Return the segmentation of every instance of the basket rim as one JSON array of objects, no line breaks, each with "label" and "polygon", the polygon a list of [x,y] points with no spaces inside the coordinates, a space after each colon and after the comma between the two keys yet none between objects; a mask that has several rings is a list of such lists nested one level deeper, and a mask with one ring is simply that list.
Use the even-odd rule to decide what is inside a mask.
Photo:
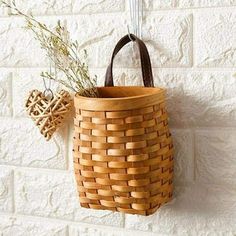
[{"label": "basket rim", "polygon": [[107,100],[112,101],[123,100],[127,100],[139,98],[150,96],[156,94],[157,94],[157,90],[159,93],[165,93],[165,89],[160,87],[152,87],[134,86],[122,86],[106,87],[103,86],[99,87],[95,87],[98,89],[102,89],[106,88],[108,89],[125,88],[129,88],[136,89],[134,88],[143,89],[154,90],[154,92],[149,94],[145,94],[132,96],[122,97],[114,97],[116,98],[110,97],[88,97],[80,95],[77,93],[75,94],[75,98],[87,100],[95,100],[93,101],[100,100]]},{"label": "basket rim", "polygon": [[96,87],[99,89],[110,89],[123,88],[142,89],[152,91],[152,92],[135,96],[122,97],[112,98],[107,97],[103,98],[85,97],[78,94],[75,94],[74,101],[74,105],[76,110],[78,109],[94,111],[120,111],[137,109],[142,108],[149,106],[156,105],[160,103],[165,101],[166,90],[161,88],[148,87],[134,86],[118,86],[114,87]]}]

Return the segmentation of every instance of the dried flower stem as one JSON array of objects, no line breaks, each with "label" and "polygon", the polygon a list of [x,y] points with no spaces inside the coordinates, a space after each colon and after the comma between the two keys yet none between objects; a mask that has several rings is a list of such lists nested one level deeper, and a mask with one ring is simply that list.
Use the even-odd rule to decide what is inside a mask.
[{"label": "dried flower stem", "polygon": [[44,78],[54,80],[62,84],[66,87],[77,93],[82,94],[85,96],[94,97],[98,97],[98,93],[96,87],[96,78],[90,78],[88,67],[86,61],[88,52],[84,51],[83,62],[79,56],[79,47],[78,40],[72,41],[66,28],[66,26],[62,26],[60,21],[58,21],[54,31],[50,30],[45,24],[40,22],[33,17],[33,15],[28,15],[19,10],[16,5],[14,0],[10,4],[2,0],[1,3],[6,7],[12,10],[12,15],[24,16],[27,24],[27,29],[30,29],[34,34],[36,39],[40,42],[41,48],[45,50],[47,55],[50,59],[55,65],[56,69],[62,72],[66,77],[66,79],[58,79],[56,75],[51,73],[46,72],[42,72],[41,75]]}]

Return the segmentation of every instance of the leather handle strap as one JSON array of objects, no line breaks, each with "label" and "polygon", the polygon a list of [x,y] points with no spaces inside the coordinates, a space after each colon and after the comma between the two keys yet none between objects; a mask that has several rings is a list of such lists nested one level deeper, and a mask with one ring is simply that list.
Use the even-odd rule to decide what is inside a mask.
[{"label": "leather handle strap", "polygon": [[139,49],[139,52],[141,60],[141,66],[142,70],[143,82],[145,87],[154,87],[152,68],[149,54],[146,46],[143,41],[134,35],[130,34],[125,36],[120,39],[114,49],[114,50],[112,54],[111,61],[107,69],[105,79],[105,86],[114,86],[113,75],[113,62],[116,55],[121,49],[121,48],[127,44],[132,41],[136,42]]}]

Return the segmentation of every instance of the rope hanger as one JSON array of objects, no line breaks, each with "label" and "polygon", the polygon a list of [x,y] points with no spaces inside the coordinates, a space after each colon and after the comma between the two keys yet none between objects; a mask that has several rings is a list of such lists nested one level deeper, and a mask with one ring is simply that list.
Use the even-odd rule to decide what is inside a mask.
[{"label": "rope hanger", "polygon": [[[130,16],[131,30],[132,28],[131,32],[135,35],[140,38],[142,38],[142,28],[143,10],[143,4],[142,0],[129,0],[129,6]],[[127,25],[128,31],[128,35],[130,35],[130,29],[129,25]]]}]

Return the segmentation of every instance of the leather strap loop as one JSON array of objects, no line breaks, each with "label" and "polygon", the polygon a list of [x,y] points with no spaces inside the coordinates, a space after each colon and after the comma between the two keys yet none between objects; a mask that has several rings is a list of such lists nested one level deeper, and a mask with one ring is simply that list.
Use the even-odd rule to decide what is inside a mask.
[{"label": "leather strap loop", "polygon": [[107,69],[105,79],[105,86],[114,86],[113,75],[113,62],[116,55],[120,50],[121,48],[131,41],[132,41],[136,42],[139,49],[139,52],[141,60],[141,66],[142,70],[143,82],[145,87],[154,87],[153,76],[151,63],[148,51],[146,46],[143,41],[134,35],[130,34],[125,36],[118,41],[117,45],[116,45],[112,54],[111,61]]}]

